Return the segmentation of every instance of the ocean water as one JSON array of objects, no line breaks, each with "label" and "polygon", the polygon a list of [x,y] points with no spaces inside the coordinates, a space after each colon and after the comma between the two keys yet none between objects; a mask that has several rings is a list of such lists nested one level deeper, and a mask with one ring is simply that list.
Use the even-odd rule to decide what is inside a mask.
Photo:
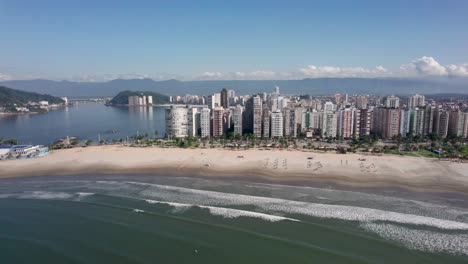
[{"label": "ocean water", "polygon": [[165,133],[165,107],[160,106],[148,107],[108,107],[101,103],[78,103],[78,104],[64,108],[53,110],[46,114],[2,115],[0,115],[0,138],[11,139],[17,139],[20,144],[52,144],[55,140],[69,136],[75,136],[83,140],[88,139],[98,142],[99,138],[111,141],[114,139],[126,138],[138,134],[143,135],[146,133],[151,137],[155,137],[155,131],[158,131],[158,137],[163,137]]},{"label": "ocean water", "polygon": [[468,263],[468,208],[463,198],[443,195],[433,197],[405,194],[403,198],[381,192],[368,192],[226,180],[155,176],[115,176],[82,175],[62,177],[37,177],[0,180],[0,263]]}]

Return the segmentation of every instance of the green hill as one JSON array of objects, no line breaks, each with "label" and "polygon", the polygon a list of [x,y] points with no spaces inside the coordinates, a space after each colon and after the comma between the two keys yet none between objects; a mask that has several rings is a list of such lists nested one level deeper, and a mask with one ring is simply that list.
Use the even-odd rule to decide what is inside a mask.
[{"label": "green hill", "polygon": [[152,96],[153,101],[153,105],[164,104],[169,102],[169,97],[165,95],[158,93],[146,91],[143,92],[139,91],[123,91],[119,93],[114,97],[112,99],[109,103],[111,105],[127,105],[128,103],[128,97],[131,96],[139,95]]},{"label": "green hill", "polygon": [[7,110],[11,110],[15,108],[15,106],[20,107],[26,107],[29,101],[34,102],[47,101],[51,104],[62,104],[65,102],[61,98],[48,95],[30,92],[21,91],[1,86],[0,85],[0,107],[6,108]]}]

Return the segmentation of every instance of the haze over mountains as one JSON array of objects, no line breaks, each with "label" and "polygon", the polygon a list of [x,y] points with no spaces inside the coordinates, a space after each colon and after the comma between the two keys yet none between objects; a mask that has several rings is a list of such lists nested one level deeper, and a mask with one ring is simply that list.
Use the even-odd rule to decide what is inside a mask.
[{"label": "haze over mountains", "polygon": [[412,79],[408,78],[320,78],[296,80],[219,80],[197,81],[183,81],[173,80],[157,81],[150,79],[118,79],[106,82],[84,82],[56,81],[39,79],[33,80],[15,80],[0,82],[0,85],[25,91],[49,94],[59,96],[79,97],[84,96],[114,96],[123,90],[156,92],[168,95],[195,94],[209,94],[220,91],[224,87],[235,90],[237,94],[252,94],[260,92],[271,92],[275,86],[280,86],[282,94],[299,94],[322,95],[338,93],[359,94],[374,94],[378,95],[391,94],[404,95],[418,93],[427,94],[450,93],[468,94],[468,78],[452,78],[442,77],[440,78]]}]

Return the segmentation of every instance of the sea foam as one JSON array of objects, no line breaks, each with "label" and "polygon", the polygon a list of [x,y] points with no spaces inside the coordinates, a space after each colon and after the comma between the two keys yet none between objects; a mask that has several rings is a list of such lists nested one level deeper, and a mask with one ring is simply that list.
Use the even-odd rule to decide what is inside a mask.
[{"label": "sea foam", "polygon": [[157,198],[159,200],[188,204],[193,204],[211,206],[238,206],[253,205],[265,212],[274,212],[303,215],[322,218],[326,218],[362,222],[374,222],[379,221],[392,222],[402,224],[419,225],[448,230],[468,230],[468,223],[447,220],[424,216],[361,207],[344,205],[336,205],[304,202],[274,198],[235,194],[217,192],[162,185],[144,183],[128,182],[134,184],[152,186],[141,191],[139,194],[145,197]]},{"label": "sea foam", "polygon": [[406,227],[382,223],[365,223],[360,225],[363,229],[377,234],[383,238],[401,243],[407,247],[407,248],[431,252],[445,252],[453,254],[468,255],[468,234],[448,234],[424,230],[411,229]]},{"label": "sea foam", "polygon": [[283,221],[281,220],[300,221],[296,219],[279,216],[261,213],[249,211],[230,208],[220,207],[208,206],[189,204],[185,204],[169,202],[150,200],[146,199],[145,202],[152,204],[165,204],[175,208],[178,212],[179,209],[188,209],[193,207],[197,207],[205,209],[208,209],[209,213],[213,215],[221,216],[225,218],[229,218],[248,217],[257,218],[268,221],[272,222]]}]

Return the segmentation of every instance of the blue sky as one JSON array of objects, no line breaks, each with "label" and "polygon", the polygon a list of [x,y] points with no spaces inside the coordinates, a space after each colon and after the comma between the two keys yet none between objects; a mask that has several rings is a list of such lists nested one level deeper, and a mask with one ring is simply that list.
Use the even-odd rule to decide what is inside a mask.
[{"label": "blue sky", "polygon": [[46,1],[0,0],[0,79],[45,78],[79,80],[101,80],[119,77],[127,78],[146,76],[156,79],[176,78],[181,79],[280,79],[327,76],[331,77],[354,76],[359,77],[437,75],[447,75],[468,76],[468,1],[345,1],[243,1]]}]

